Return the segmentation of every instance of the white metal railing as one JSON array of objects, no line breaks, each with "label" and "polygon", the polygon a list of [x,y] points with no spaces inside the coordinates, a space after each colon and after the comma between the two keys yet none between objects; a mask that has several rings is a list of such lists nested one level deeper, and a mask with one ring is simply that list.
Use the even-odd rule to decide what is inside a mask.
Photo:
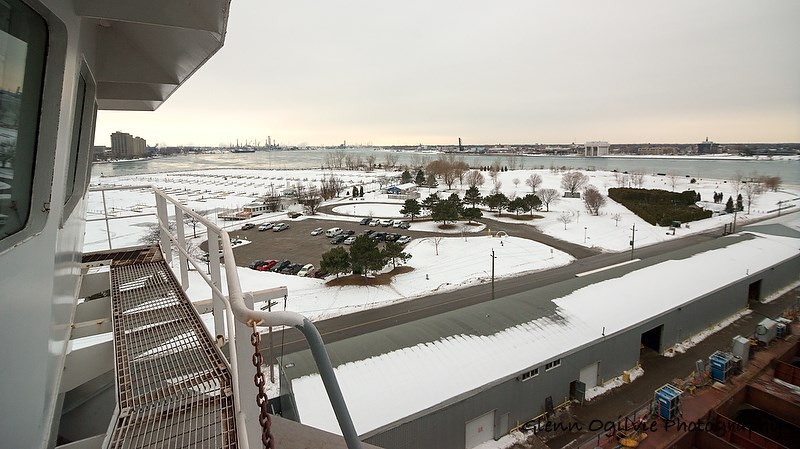
[{"label": "white metal railing", "polygon": [[[104,214],[108,233],[109,229],[108,220],[119,218],[129,218],[148,214],[109,218],[105,207],[105,191],[114,190],[150,189],[154,192],[161,248],[167,261],[172,261],[172,244],[178,252],[180,282],[183,289],[187,289],[189,284],[188,267],[190,263],[211,289],[214,321],[214,332],[219,343],[229,342],[229,361],[235,398],[236,424],[241,446],[246,449],[249,442],[261,441],[260,429],[255,426],[248,428],[245,424],[248,417],[257,422],[259,410],[256,406],[255,398],[257,391],[254,384],[243,379],[239,372],[252,369],[249,334],[257,326],[287,326],[297,328],[307,340],[344,438],[349,449],[361,449],[361,443],[356,432],[320,334],[311,321],[303,315],[288,311],[262,311],[253,309],[253,294],[243,294],[228,233],[153,185],[138,185],[134,186],[94,187],[90,191],[99,191],[103,194]],[[189,254],[184,229],[184,219],[188,216],[206,226],[208,241],[208,274],[202,265]],[[222,268],[226,277],[227,294],[222,290]],[[170,216],[175,221],[175,235],[170,230]],[[277,294],[287,292],[283,287],[271,290]],[[174,213],[169,215],[168,202],[174,206]],[[219,259],[221,241],[223,264]],[[109,249],[111,249],[111,238],[109,233]]]}]

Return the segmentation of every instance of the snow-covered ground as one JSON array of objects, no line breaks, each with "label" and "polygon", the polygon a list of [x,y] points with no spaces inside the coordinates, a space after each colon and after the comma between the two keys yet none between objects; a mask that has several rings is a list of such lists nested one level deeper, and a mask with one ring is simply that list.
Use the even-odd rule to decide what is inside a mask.
[{"label": "snow-covered ground", "polygon": [[[255,291],[280,285],[289,285],[289,308],[317,319],[488,281],[492,248],[497,254],[495,271],[498,278],[564,265],[572,260],[568,255],[516,236],[510,230],[508,238],[488,238],[488,226],[493,236],[504,230],[503,225],[483,219],[481,225],[469,226],[459,223],[444,232],[432,221],[414,221],[411,231],[440,231],[445,238],[439,245],[439,256],[435,256],[433,239],[415,239],[406,248],[413,257],[406,263],[415,270],[396,277],[391,285],[366,287],[326,287],[323,281],[239,269],[244,291]],[[242,221],[226,222],[217,218],[217,212],[238,208],[268,193],[320,185],[324,177],[336,176],[344,181],[346,195],[356,186],[365,188],[364,198],[336,198],[326,203],[333,206],[334,214],[299,218],[315,220],[358,220],[361,216],[400,217],[401,200],[391,200],[381,193],[379,179],[392,178],[399,184],[399,172],[371,172],[304,170],[225,170],[95,178],[92,183],[115,186],[154,184],[219,226],[232,230],[241,227]],[[650,225],[610,198],[598,217],[586,213],[581,200],[560,198],[534,220],[516,220],[507,212],[501,217],[484,209],[484,215],[498,221],[532,226],[559,239],[608,251],[627,251],[635,225],[634,239],[637,247],[677,238],[732,222],[732,215],[717,216],[677,229],[674,236],[665,228]],[[87,219],[101,218],[104,204],[112,216],[122,217],[155,212],[153,194],[147,189],[105,191],[105,199],[98,191],[89,194]],[[560,184],[563,173],[540,169],[499,172],[495,184],[484,171],[485,181],[480,193],[487,196],[495,186],[509,196],[531,193],[524,180],[536,173],[543,179],[541,188],[553,188],[563,193]],[[140,245],[142,237],[152,232],[155,216],[109,220],[112,243],[115,248]],[[800,189],[790,186],[776,192],[768,192],[756,198],[749,213],[738,214],[739,225],[753,218],[763,217],[778,201],[797,200]],[[708,201],[716,191],[735,198],[733,186],[724,180],[698,179],[692,184],[688,178],[675,178],[675,191],[693,189]],[[105,221],[89,221],[87,225],[85,251],[108,249]],[[624,174],[586,170],[592,184],[606,195],[608,188],[624,183]],[[673,190],[670,176],[645,175],[643,187]],[[445,198],[455,192],[463,196],[466,186],[456,184],[453,190],[420,188],[420,200],[433,193]],[[211,296],[196,272],[189,293],[193,299],[205,299]],[[186,233],[197,246],[203,239],[205,229],[201,223],[186,223]],[[247,221],[257,223],[286,220],[286,213],[280,212],[260,216]],[[558,217],[569,213],[571,221],[565,225]]]},{"label": "snow-covered ground", "polygon": [[[494,249],[496,279],[557,267],[570,263],[574,259],[567,254],[536,242],[515,237],[461,236],[442,238],[438,245],[438,256],[434,238],[415,239],[408,244],[405,251],[412,256],[405,265],[415,268],[410,272],[395,276],[391,284],[384,286],[325,286],[325,280],[284,275],[239,268],[238,272],[243,292],[256,291],[273,286],[288,286],[287,310],[295,311],[317,320],[415,298],[428,294],[452,290],[491,281],[491,254]],[[197,272],[190,272],[190,289],[186,292],[192,299],[204,299],[210,297],[210,291]]]}]

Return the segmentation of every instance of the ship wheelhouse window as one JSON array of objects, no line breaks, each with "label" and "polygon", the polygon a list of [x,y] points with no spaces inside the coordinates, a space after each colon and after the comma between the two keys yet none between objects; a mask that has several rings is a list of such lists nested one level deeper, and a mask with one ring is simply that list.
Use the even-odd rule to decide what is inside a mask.
[{"label": "ship wheelhouse window", "polygon": [[72,212],[80,199],[85,193],[89,184],[92,148],[94,137],[94,127],[97,108],[95,99],[96,85],[87,65],[84,60],[78,76],[73,118],[72,139],[70,147],[69,165],[67,169],[67,174],[65,192],[65,205],[62,217],[62,225]]},{"label": "ship wheelhouse window", "polygon": [[37,168],[37,156],[41,108],[43,95],[45,61],[47,57],[48,27],[46,21],[30,7],[18,0],[0,0],[0,241],[24,229],[29,222],[33,211],[34,172]]}]

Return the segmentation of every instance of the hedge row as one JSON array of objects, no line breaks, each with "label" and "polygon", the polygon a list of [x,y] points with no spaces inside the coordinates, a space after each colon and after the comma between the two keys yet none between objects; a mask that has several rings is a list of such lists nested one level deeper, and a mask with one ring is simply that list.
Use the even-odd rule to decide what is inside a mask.
[{"label": "hedge row", "polygon": [[656,190],[629,188],[610,188],[608,196],[615,201],[623,205],[641,218],[653,225],[662,225],[666,226],[675,220],[683,223],[708,218],[712,215],[712,211],[706,211],[696,206],[695,202],[699,200],[697,192],[691,191],[685,191],[680,193]]}]

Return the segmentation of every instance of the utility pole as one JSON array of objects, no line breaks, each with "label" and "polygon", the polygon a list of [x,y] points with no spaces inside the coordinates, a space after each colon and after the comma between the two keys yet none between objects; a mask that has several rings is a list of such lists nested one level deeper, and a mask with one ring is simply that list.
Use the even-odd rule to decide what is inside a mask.
[{"label": "utility pole", "polygon": [[635,222],[632,227],[632,234],[631,238],[630,243],[631,248],[630,259],[633,260],[634,249],[635,235]]},{"label": "utility pole", "polygon": [[492,299],[494,299],[495,295],[495,288],[494,284],[495,274],[495,261],[496,255],[495,257],[494,249],[492,249],[491,260],[492,258],[491,277],[491,281]]}]

